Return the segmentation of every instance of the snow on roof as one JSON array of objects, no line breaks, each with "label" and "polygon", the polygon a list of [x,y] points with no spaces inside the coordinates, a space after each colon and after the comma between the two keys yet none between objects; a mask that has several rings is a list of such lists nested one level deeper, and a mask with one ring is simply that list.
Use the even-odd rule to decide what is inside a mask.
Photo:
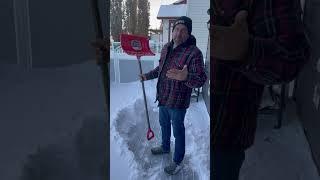
[{"label": "snow on roof", "polygon": [[187,9],[187,5],[185,4],[181,4],[177,5],[161,5],[157,16],[157,19],[163,19],[172,17],[176,17],[185,16],[186,14]]},{"label": "snow on roof", "polygon": [[176,5],[181,4],[186,4],[187,2],[187,0],[178,0],[172,4]]}]

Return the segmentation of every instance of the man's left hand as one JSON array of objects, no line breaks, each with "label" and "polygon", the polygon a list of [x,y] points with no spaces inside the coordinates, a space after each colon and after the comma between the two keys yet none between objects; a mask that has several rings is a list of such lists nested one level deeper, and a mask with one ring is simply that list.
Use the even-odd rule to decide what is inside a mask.
[{"label": "man's left hand", "polygon": [[171,69],[167,71],[166,76],[171,79],[182,81],[185,81],[187,79],[188,73],[187,65],[184,65],[183,69],[182,70],[176,69]]}]

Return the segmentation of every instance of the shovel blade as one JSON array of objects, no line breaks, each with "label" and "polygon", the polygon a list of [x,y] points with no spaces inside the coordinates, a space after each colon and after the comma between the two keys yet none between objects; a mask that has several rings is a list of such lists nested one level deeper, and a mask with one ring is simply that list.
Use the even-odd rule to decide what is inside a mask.
[{"label": "shovel blade", "polygon": [[152,128],[149,128],[147,134],[147,139],[150,140],[153,138],[154,138],[154,132],[150,129]]}]

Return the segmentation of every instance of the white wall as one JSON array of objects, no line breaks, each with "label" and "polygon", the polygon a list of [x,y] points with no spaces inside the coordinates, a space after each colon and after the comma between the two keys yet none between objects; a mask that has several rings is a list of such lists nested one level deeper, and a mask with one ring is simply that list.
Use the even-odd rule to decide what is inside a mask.
[{"label": "white wall", "polygon": [[150,36],[150,40],[151,40],[157,43],[160,42],[161,38],[160,39],[160,34],[151,34]]},{"label": "white wall", "polygon": [[210,0],[188,0],[187,11],[187,16],[191,18],[193,23],[192,24],[193,28],[192,29],[192,34],[196,37],[197,41],[197,45],[202,52],[205,59],[206,55],[208,39],[209,32],[207,26],[207,21],[209,20],[209,16],[207,13],[208,8],[209,10],[210,4]]},{"label": "white wall", "polygon": [[162,20],[163,22],[163,39],[162,39],[164,44],[168,42],[169,30],[169,20],[167,19]]}]

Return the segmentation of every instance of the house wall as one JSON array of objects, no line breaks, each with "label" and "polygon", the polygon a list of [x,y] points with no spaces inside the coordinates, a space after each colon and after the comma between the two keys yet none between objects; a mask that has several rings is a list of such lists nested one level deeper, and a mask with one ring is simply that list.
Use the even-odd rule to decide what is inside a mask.
[{"label": "house wall", "polygon": [[[91,40],[95,39],[93,20],[90,1],[82,0],[67,0],[69,1],[61,0],[51,1],[33,0],[29,0],[30,22],[31,41],[32,51],[32,57],[33,67],[44,67],[63,66],[82,62],[90,59],[94,59],[95,54],[93,49],[90,45]],[[106,13],[105,8],[101,13],[102,18],[106,21]],[[102,26],[106,27],[108,23],[104,22]]]},{"label": "house wall", "polygon": [[[1,50],[0,55],[0,63],[14,63],[26,68],[63,66],[82,62],[94,59],[95,54],[93,49],[90,45],[90,41],[95,39],[93,20],[90,1],[78,1],[74,0],[66,1],[60,0],[54,1],[28,0],[24,1],[14,0],[1,0],[0,15],[1,22],[5,25],[1,27],[0,38],[1,36],[0,46]],[[101,11],[102,25],[106,33],[108,23],[106,14],[108,13],[104,0],[98,0]]]},{"label": "house wall", "polygon": [[169,30],[169,21],[170,20],[166,19],[161,20],[163,21],[163,39],[162,39],[164,44],[168,42]]},{"label": "house wall", "polygon": [[161,42],[160,34],[151,34],[150,36],[150,40],[151,40],[157,43],[160,42]]},{"label": "house wall", "polygon": [[15,34],[14,13],[13,0],[1,0],[0,13],[0,23],[1,21],[0,36],[0,65],[3,63],[7,64],[7,63],[11,64],[15,64],[17,63]]},{"label": "house wall", "polygon": [[209,20],[209,16],[207,13],[208,8],[209,10],[210,5],[210,1],[208,0],[188,0],[187,3],[187,16],[191,18],[193,23],[192,22],[193,27],[192,34],[196,37],[197,41],[197,45],[202,52],[205,59],[207,49],[208,39],[208,34],[209,32],[207,26],[207,21]]},{"label": "house wall", "polygon": [[210,114],[210,92],[209,94],[210,88],[210,61],[209,63],[210,57],[208,53],[207,54],[208,47],[210,47],[208,40],[209,36],[209,31],[207,27],[207,22],[210,18],[207,12],[210,6],[210,1],[208,0],[188,0],[187,5],[187,16],[191,18],[192,20],[192,34],[196,37],[197,41],[197,45],[201,51],[202,51],[205,63],[205,67],[207,74],[208,78],[205,84],[202,89],[202,91],[203,97],[208,111]]},{"label": "house wall", "polygon": [[320,1],[316,0],[305,0],[305,13],[304,18],[306,29],[311,41],[312,51],[312,57],[306,65],[297,80],[297,88],[295,94],[297,100],[299,116],[302,121],[307,137],[311,147],[312,153],[319,171],[320,173],[320,145],[319,141],[320,133],[320,107],[319,103],[320,99],[320,45],[320,23],[319,19],[320,15]]}]

